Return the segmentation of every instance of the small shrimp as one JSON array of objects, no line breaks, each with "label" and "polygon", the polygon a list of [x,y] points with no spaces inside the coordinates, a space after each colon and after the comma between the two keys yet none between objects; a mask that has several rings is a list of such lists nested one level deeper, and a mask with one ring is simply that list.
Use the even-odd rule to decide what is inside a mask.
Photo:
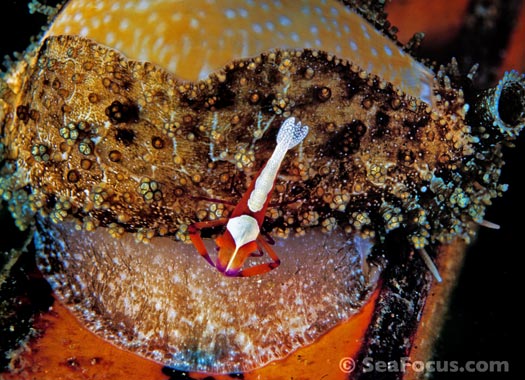
[{"label": "small shrimp", "polygon": [[[265,273],[277,268],[280,264],[280,260],[270,245],[262,236],[260,231],[276,179],[279,170],[286,153],[304,140],[308,132],[308,126],[302,124],[292,116],[284,121],[277,135],[277,144],[271,156],[256,177],[252,182],[229,218],[224,218],[212,221],[197,222],[189,226],[189,236],[200,255],[220,272],[227,276],[247,277]],[[203,242],[200,231],[204,229],[218,226],[226,224],[226,231],[215,240],[218,250],[217,261],[213,262]],[[248,258],[264,251],[268,254],[272,261],[267,263],[257,265],[244,269],[242,267]]]}]

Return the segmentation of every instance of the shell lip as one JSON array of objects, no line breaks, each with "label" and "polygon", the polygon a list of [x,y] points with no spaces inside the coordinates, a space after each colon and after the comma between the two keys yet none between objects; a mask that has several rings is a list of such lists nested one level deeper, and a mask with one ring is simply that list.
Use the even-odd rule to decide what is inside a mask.
[{"label": "shell lip", "polygon": [[[71,223],[56,224],[38,217],[35,245],[38,252],[38,265],[58,296],[90,330],[114,344],[137,354],[182,370],[215,373],[249,371],[285,357],[333,328],[337,324],[356,314],[378,286],[381,269],[378,263],[369,261],[367,267],[363,267],[363,258],[369,258],[371,245],[349,242],[344,232],[328,237],[315,229],[303,236],[275,241],[283,259],[280,269],[264,276],[244,277],[226,277],[204,262],[192,246],[166,238],[153,238],[150,244],[137,243],[131,234],[124,234],[119,240],[112,237],[106,228],[99,228],[92,232],[76,230]],[[147,317],[134,315],[141,310],[149,310]],[[95,298],[89,289],[98,289]],[[324,271],[315,270],[320,264]],[[355,253],[352,247],[363,252]],[[141,249],[131,249],[139,244]],[[181,250],[174,253],[174,246]]]}]

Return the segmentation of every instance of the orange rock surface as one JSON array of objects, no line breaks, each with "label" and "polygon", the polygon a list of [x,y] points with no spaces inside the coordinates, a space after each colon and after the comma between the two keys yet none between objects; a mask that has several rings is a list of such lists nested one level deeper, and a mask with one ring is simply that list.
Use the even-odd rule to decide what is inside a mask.
[{"label": "orange rock surface", "polygon": [[416,32],[425,32],[425,44],[436,45],[444,45],[458,33],[463,22],[469,2],[468,0],[446,1],[434,1],[407,0],[388,2],[386,10],[388,14],[388,18],[391,24],[399,28],[398,39],[405,44],[412,36]]}]

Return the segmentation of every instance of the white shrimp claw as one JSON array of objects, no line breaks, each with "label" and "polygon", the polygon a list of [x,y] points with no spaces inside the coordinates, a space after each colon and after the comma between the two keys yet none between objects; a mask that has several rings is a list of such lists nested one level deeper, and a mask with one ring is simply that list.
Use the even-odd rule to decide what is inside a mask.
[{"label": "white shrimp claw", "polygon": [[258,212],[263,208],[273,187],[278,171],[287,151],[291,149],[303,141],[307,134],[309,129],[307,125],[303,125],[298,120],[297,124],[294,117],[290,117],[283,122],[277,136],[277,146],[257,179],[256,179],[254,188],[251,193],[247,203],[251,212]]},{"label": "white shrimp claw", "polygon": [[294,117],[290,117],[284,121],[278,133],[277,138],[277,144],[279,145],[283,144],[283,147],[288,150],[291,149],[303,141],[306,136],[307,136],[309,129],[307,125],[302,125],[300,121],[296,122]]}]

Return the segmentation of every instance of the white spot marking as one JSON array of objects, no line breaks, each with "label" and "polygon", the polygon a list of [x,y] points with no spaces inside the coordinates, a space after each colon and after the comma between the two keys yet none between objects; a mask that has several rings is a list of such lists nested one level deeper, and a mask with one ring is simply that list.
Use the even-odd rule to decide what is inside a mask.
[{"label": "white spot marking", "polygon": [[150,7],[150,3],[149,0],[143,0],[136,6],[136,10],[141,11],[145,11]]},{"label": "white spot marking", "polygon": [[199,21],[197,19],[193,18],[190,21],[190,27],[194,29],[197,29],[199,26]]},{"label": "white spot marking", "polygon": [[243,18],[247,18],[248,16],[248,11],[246,9],[242,8],[241,7],[238,11],[240,16]]},{"label": "white spot marking", "polygon": [[279,23],[283,26],[290,26],[292,24],[291,20],[287,17],[283,15],[282,15],[280,16],[279,17]]},{"label": "white spot marking", "polygon": [[119,28],[123,31],[127,30],[129,27],[129,20],[124,18],[125,19],[122,19],[119,25]]},{"label": "white spot marking", "polygon": [[74,17],[73,15],[73,19],[75,22],[79,22],[83,19],[83,15],[80,13],[75,13]]},{"label": "white spot marking", "polygon": [[95,9],[98,11],[102,10],[103,8],[107,6],[108,5],[103,3],[105,2],[99,1],[97,4],[96,2]]},{"label": "white spot marking", "polygon": [[231,19],[235,18],[236,16],[236,14],[234,10],[230,9],[226,9],[224,13],[225,13],[226,18]]},{"label": "white spot marking", "polygon": [[110,45],[114,43],[116,38],[114,33],[112,32],[108,32],[106,36],[106,42]]},{"label": "white spot marking", "polygon": [[361,28],[363,32],[363,36],[367,39],[370,39],[370,34],[369,36],[368,28],[366,24],[361,24]]},{"label": "white spot marking", "polygon": [[93,27],[93,28],[97,29],[99,28],[101,24],[101,20],[98,18],[93,18],[91,19],[91,23]]}]

